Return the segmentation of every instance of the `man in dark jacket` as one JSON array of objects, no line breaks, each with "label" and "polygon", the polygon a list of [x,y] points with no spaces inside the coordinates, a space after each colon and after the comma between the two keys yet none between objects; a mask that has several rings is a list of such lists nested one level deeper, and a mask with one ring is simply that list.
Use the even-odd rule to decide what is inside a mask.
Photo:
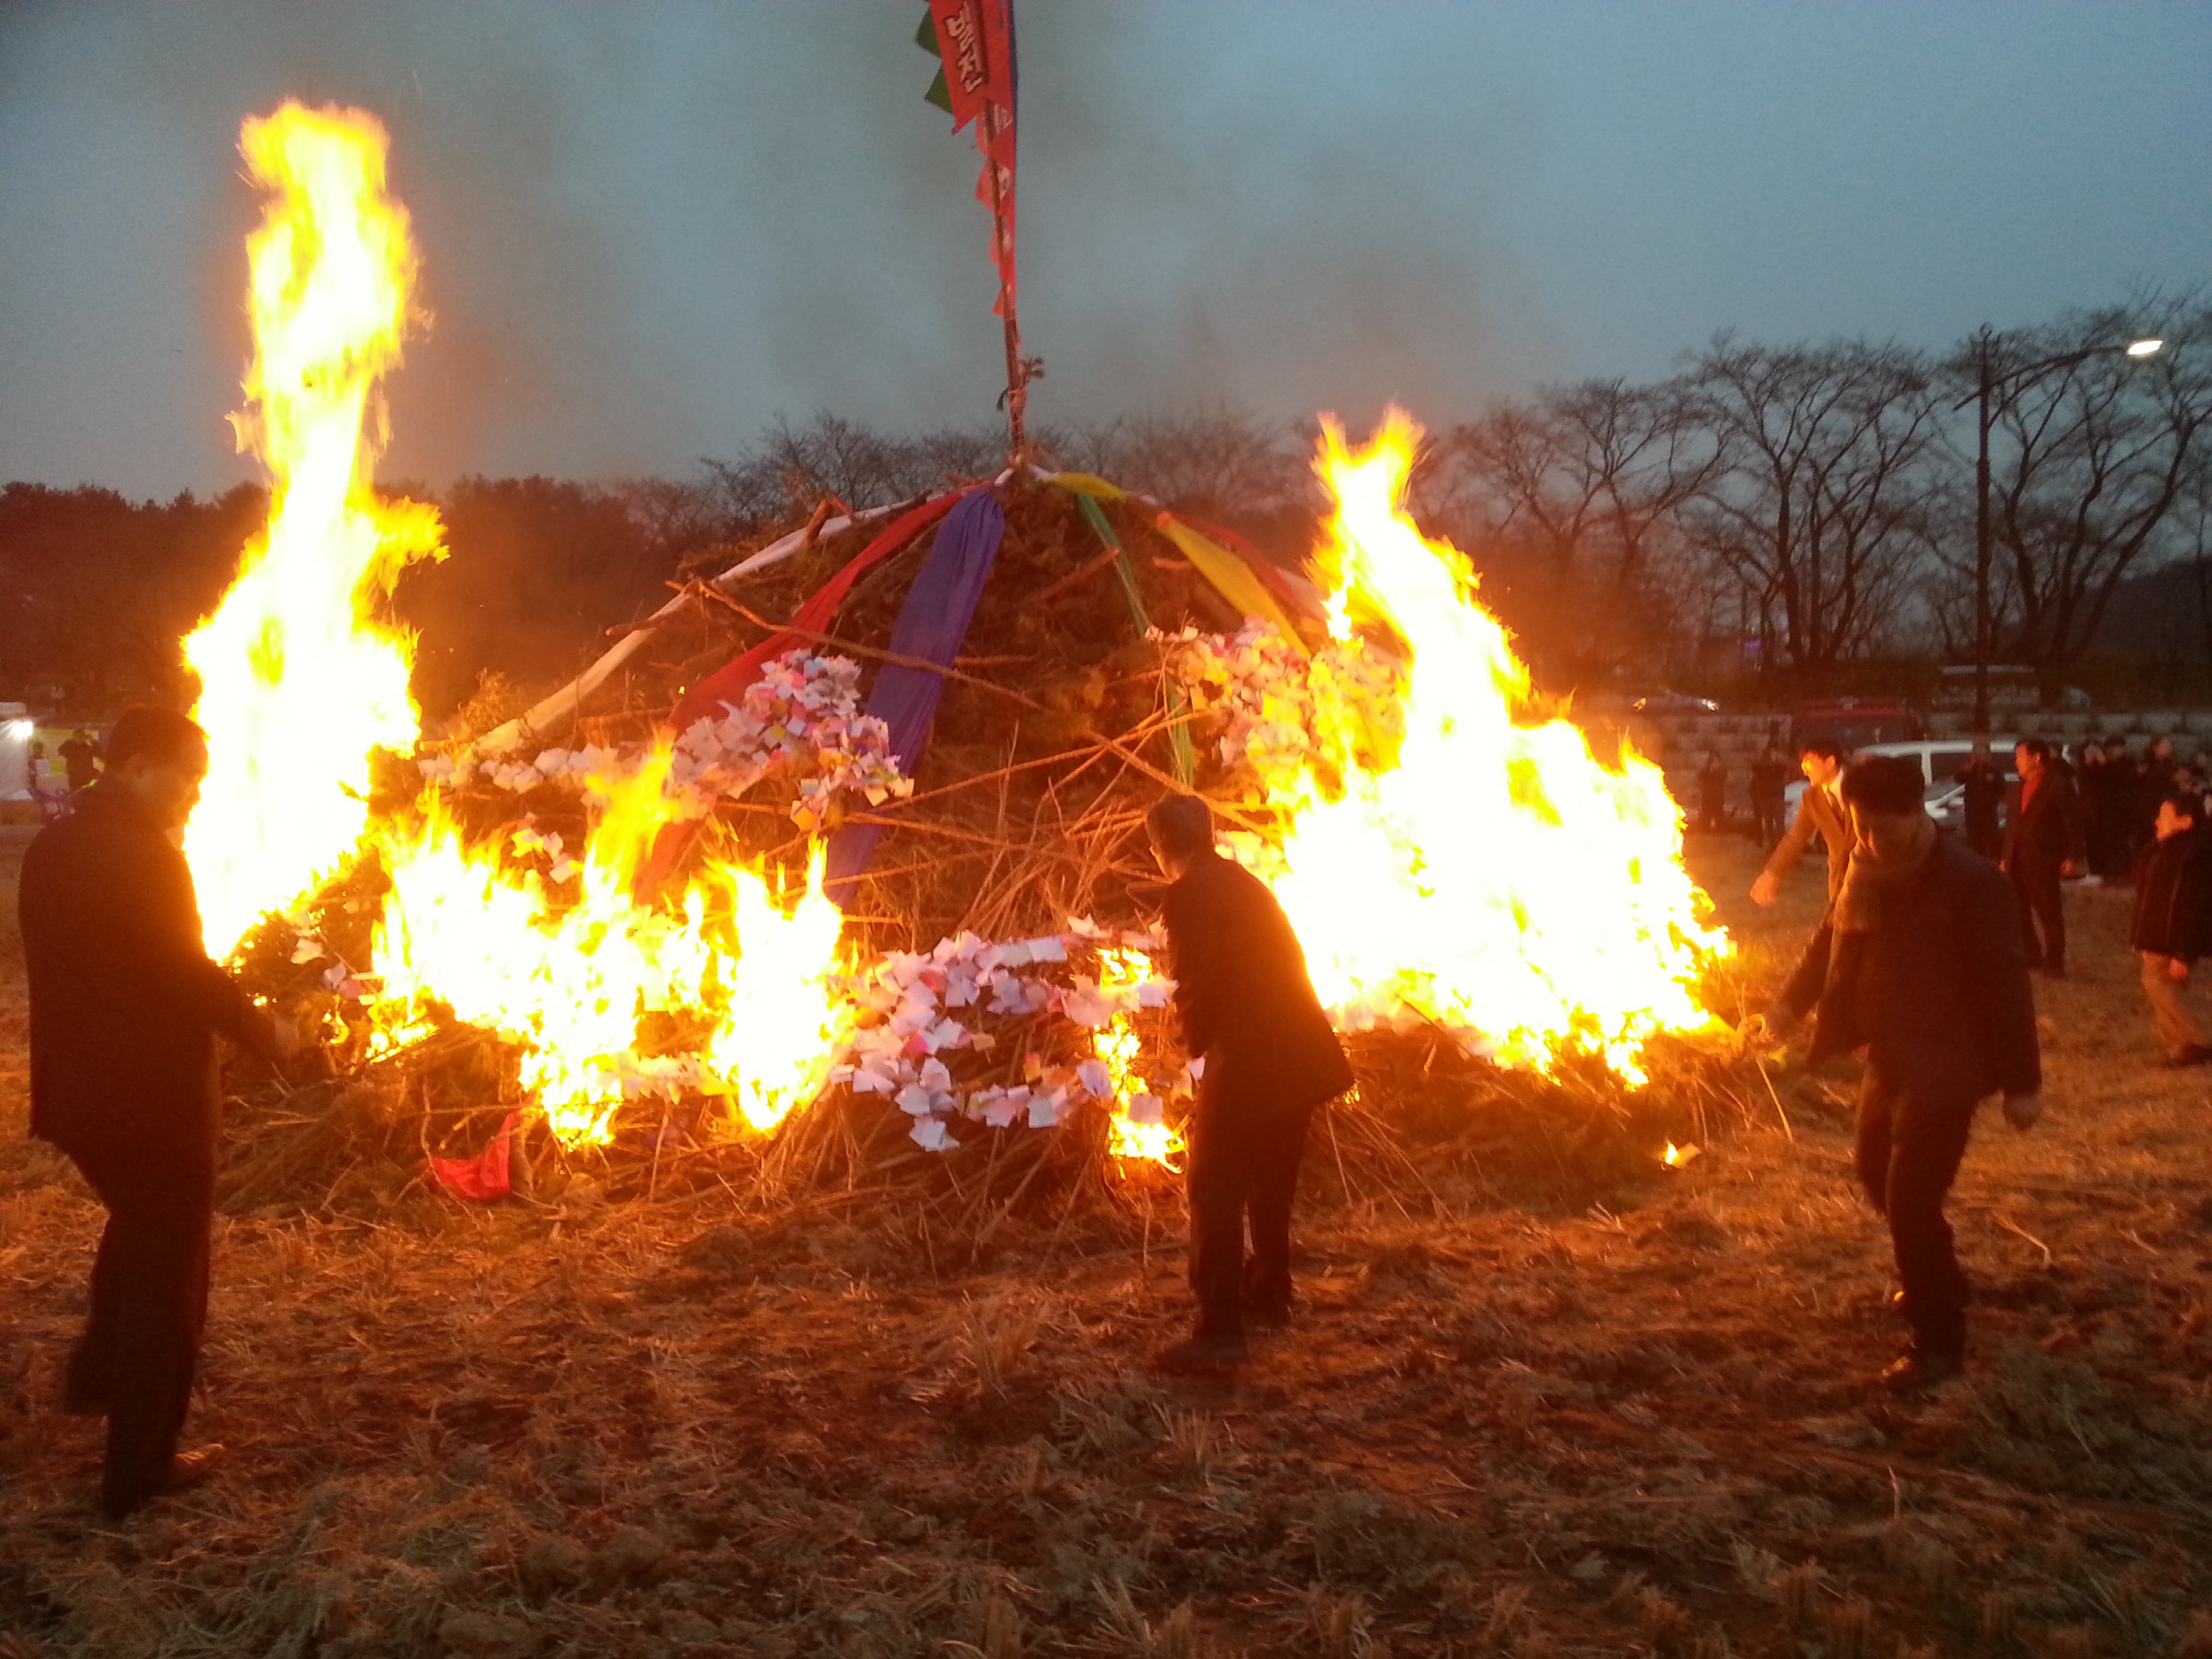
[{"label": "man in dark jacket", "polygon": [[2006,791],[2005,775],[1991,754],[1987,738],[1978,738],[1959,773],[1962,793],[1963,834],[1971,850],[1993,863],[2000,862],[2003,852],[2002,810]]},{"label": "man in dark jacket", "polygon": [[1753,823],[1752,836],[1759,845],[1773,848],[1782,835],[1788,767],[1781,750],[1771,743],[1763,747],[1750,767],[1748,787]]},{"label": "man in dark jacket", "polygon": [[1246,1324],[1281,1324],[1289,1315],[1291,1299],[1289,1221],[1300,1164],[1311,1118],[1319,1106],[1353,1087],[1353,1074],[1311,983],[1301,947],[1279,904],[1258,877],[1215,852],[1209,808],[1195,795],[1173,795],[1155,806],[1147,818],[1156,857],[1171,880],[1163,905],[1175,999],[1187,1051],[1203,1061],[1189,1143],[1186,1185],[1190,1214],[1189,1278],[1199,1309],[1193,1336],[1159,1356],[1165,1368],[1190,1369],[1238,1363],[1246,1357]]},{"label": "man in dark jacket", "polygon": [[2066,947],[2062,877],[2078,871],[2083,855],[2083,819],[2077,791],[2070,772],[2054,761],[2049,744],[2030,738],[2015,747],[2020,793],[2006,834],[2005,866],[2011,881],[2030,965],[2053,979],[2065,978]]},{"label": "man in dark jacket", "polygon": [[1842,782],[1861,844],[1834,910],[1835,938],[1829,978],[1819,1004],[1812,1059],[1864,1049],[1866,1058],[1856,1146],[1858,1178],[1889,1227],[1912,1346],[1882,1376],[1892,1389],[1912,1390],[1953,1375],[1963,1362],[1966,1289],[1942,1206],[1967,1146],[1973,1112],[1983,1098],[2002,1092],[2008,1120],[2024,1130],[2040,1116],[2041,1069],[2032,991],[2010,896],[1998,871],[1935,826],[1923,809],[1923,775],[1911,759],[1877,757],[1853,766]]},{"label": "man in dark jacket", "polygon": [[110,1213],[92,1272],[89,1321],[68,1369],[65,1409],[109,1418],[101,1502],[113,1519],[205,1474],[213,1453],[177,1453],[204,1329],[218,1112],[217,1033],[277,1058],[297,1043],[288,1023],[262,1010],[206,955],[191,872],[171,836],[189,817],[207,766],[205,733],[174,711],[143,707],[125,713],[112,735],[106,775],[79,794],[74,814],[43,829],[26,852],[18,901],[30,999],[31,1133],[58,1146],[76,1165]]},{"label": "man in dark jacket", "polygon": [[2212,851],[2202,830],[2203,799],[2193,793],[2177,791],[2161,803],[2155,823],[2156,840],[2136,865],[2129,945],[2141,955],[2142,982],[2169,1065],[2180,1068],[2212,1063],[2212,1047],[2187,1005],[2186,994],[2194,960],[2212,953]]}]

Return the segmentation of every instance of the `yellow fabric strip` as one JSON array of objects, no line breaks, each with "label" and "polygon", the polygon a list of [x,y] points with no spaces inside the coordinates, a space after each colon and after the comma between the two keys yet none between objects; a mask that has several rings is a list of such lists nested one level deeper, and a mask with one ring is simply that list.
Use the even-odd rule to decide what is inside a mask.
[{"label": "yellow fabric strip", "polygon": [[1077,494],[1103,500],[1120,500],[1126,497],[1127,491],[1093,474],[1064,472],[1053,475],[1045,481]]},{"label": "yellow fabric strip", "polygon": [[1180,549],[1194,568],[1241,614],[1271,621],[1301,655],[1311,656],[1310,651],[1291,621],[1244,560],[1167,512],[1156,517],[1155,527]]}]

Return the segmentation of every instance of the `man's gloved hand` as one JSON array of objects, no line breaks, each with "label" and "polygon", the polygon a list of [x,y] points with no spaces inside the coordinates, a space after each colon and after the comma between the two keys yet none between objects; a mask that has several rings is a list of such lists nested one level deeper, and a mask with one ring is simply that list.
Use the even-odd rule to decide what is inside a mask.
[{"label": "man's gloved hand", "polygon": [[2004,1097],[2003,1108],[2006,1117],[2015,1129],[2024,1132],[2033,1127],[2042,1114],[2043,1106],[2039,1093],[2014,1094],[2009,1093]]}]

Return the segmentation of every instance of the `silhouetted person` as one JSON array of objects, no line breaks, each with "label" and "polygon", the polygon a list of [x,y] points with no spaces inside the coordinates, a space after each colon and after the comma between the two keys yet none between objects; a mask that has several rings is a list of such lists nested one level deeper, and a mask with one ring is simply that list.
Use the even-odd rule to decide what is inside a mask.
[{"label": "silhouetted person", "polygon": [[2003,1093],[2007,1118],[2021,1129],[2040,1116],[2041,1069],[2032,991],[2010,893],[1996,869],[1934,825],[1923,807],[1923,774],[1912,759],[1885,756],[1855,763],[1841,781],[1860,843],[1834,910],[1835,935],[1829,977],[1819,1002],[1812,1059],[1864,1049],[1866,1060],[1857,1130],[1856,1166],[1861,1182],[1889,1227],[1912,1345],[1881,1376],[1887,1386],[1906,1391],[1943,1380],[1959,1370],[1965,1350],[1967,1290],[1942,1206],[1967,1147],[1974,1110],[1990,1094]]},{"label": "silhouetted person", "polygon": [[99,775],[100,751],[92,732],[81,729],[58,747],[57,755],[64,764],[68,786],[73,793],[88,787]]},{"label": "silhouetted person", "polygon": [[297,1046],[290,1024],[258,1008],[204,950],[192,874],[171,835],[188,818],[208,764],[204,733],[185,716],[161,708],[130,710],[113,730],[107,774],[77,795],[72,815],[43,829],[25,853],[19,893],[21,933],[29,975],[32,1133],[54,1144],[75,1162],[110,1213],[92,1273],[89,1321],[68,1368],[65,1410],[109,1418],[102,1504],[112,1518],[206,1473],[212,1453],[177,1453],[206,1318],[210,1221],[218,1125],[217,1033],[276,1058]]},{"label": "silhouetted person", "polygon": [[1789,767],[1780,749],[1771,744],[1763,747],[1750,768],[1748,784],[1754,839],[1760,846],[1771,849],[1781,839]]},{"label": "silhouetted person", "polygon": [[1292,1299],[1289,1223],[1300,1159],[1313,1111],[1353,1086],[1353,1075],[1308,976],[1304,954],[1279,903],[1258,877],[1215,852],[1209,808],[1196,796],[1179,794],[1156,804],[1147,818],[1156,858],[1172,879],[1162,907],[1176,1003],[1188,1053],[1204,1060],[1188,1137],[1189,1277],[1198,1306],[1194,1335],[1159,1357],[1171,1370],[1232,1364],[1246,1358],[1246,1324],[1280,1324],[1288,1318]]},{"label": "silhouetted person", "polygon": [[1724,828],[1726,775],[1724,764],[1717,751],[1708,750],[1698,776],[1700,802],[1700,828],[1708,832],[1719,832]]},{"label": "silhouetted person", "polygon": [[2146,849],[2155,838],[2154,825],[2161,803],[2172,791],[2177,765],[2173,744],[2168,735],[2155,736],[2136,773],[2133,808],[2129,819],[2129,848],[2131,862]]},{"label": "silhouetted person", "polygon": [[2177,790],[2162,803],[2155,825],[2157,839],[2136,865],[2129,944],[2140,955],[2142,982],[2159,1038],[2171,1067],[2189,1067],[2212,1062],[2212,1045],[2188,1005],[2187,994],[2194,961],[2212,953],[2212,842],[2205,833],[2204,798],[2194,792]]},{"label": "silhouetted person", "polygon": [[1959,775],[1962,785],[1963,834],[1971,851],[1994,863],[2001,861],[2003,852],[2002,807],[2006,793],[2006,780],[1987,747],[1987,739],[1977,739]]},{"label": "silhouetted person", "polygon": [[2012,883],[2030,965],[2054,979],[2065,978],[2067,951],[2061,879],[2077,868],[2082,855],[2082,816],[2072,776],[2053,760],[2049,744],[2030,738],[2016,746],[2016,764],[2020,782],[2017,806],[2006,838],[2005,866]]}]

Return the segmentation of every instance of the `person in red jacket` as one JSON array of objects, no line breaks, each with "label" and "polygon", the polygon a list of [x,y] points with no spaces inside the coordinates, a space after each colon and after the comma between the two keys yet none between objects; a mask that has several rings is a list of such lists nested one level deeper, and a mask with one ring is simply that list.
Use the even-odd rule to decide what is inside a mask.
[{"label": "person in red jacket", "polygon": [[1312,987],[1301,947],[1278,902],[1262,881],[1216,851],[1209,808],[1195,795],[1178,794],[1156,804],[1147,818],[1156,857],[1172,881],[1162,900],[1176,1005],[1188,1053],[1203,1059],[1196,1106],[1189,1127],[1186,1188],[1190,1215],[1189,1278],[1199,1310],[1192,1336],[1158,1357],[1163,1368],[1182,1370],[1237,1364],[1246,1358],[1245,1326],[1285,1323],[1292,1303],[1289,1225],[1299,1169],[1311,1119],[1318,1107],[1352,1088],[1354,1076]]},{"label": "person in red jacket", "polygon": [[2169,1065],[2181,1068],[2212,1063],[2212,1046],[2186,1002],[2194,961],[2212,953],[2212,849],[2202,829],[2204,801],[2193,792],[2176,791],[2161,801],[2155,822],[2156,839],[2138,862],[2134,875],[2135,897],[2129,943],[2140,954],[2142,983]]},{"label": "person in red jacket", "polygon": [[2084,853],[2084,823],[2078,793],[2072,775],[2043,741],[2032,739],[2020,742],[2015,749],[2019,790],[2006,838],[2004,866],[2010,878],[2030,967],[2055,980],[2065,978],[2066,940],[2062,877],[2079,873]]},{"label": "person in red jacket", "polygon": [[107,772],[78,794],[73,814],[42,829],[25,853],[18,913],[29,988],[31,1131],[69,1156],[109,1212],[91,1277],[89,1320],[68,1368],[64,1409],[109,1419],[101,1503],[112,1519],[205,1475],[219,1448],[178,1454],[205,1323],[218,1113],[218,1034],[276,1059],[298,1043],[288,1022],[257,1007],[205,951],[191,871],[171,837],[188,818],[208,765],[205,733],[184,714],[146,707],[125,712],[110,739]]},{"label": "person in red jacket", "polygon": [[1841,789],[1860,842],[1833,910],[1835,932],[1827,981],[1818,1005],[1811,1063],[1857,1049],[1866,1053],[1856,1142],[1856,1174],[1888,1227],[1912,1346],[1881,1374],[1886,1385],[1904,1392],[1942,1381],[1960,1369],[1965,1347],[1967,1291],[1943,1206],[1967,1147],[1973,1115],[1981,1101],[2000,1092],[2014,1126],[2030,1128],[2041,1114],[2041,1064],[2032,988],[2012,900],[2001,873],[1931,821],[1923,807],[1922,772],[1911,759],[1886,756],[1860,761],[1845,771]]}]

